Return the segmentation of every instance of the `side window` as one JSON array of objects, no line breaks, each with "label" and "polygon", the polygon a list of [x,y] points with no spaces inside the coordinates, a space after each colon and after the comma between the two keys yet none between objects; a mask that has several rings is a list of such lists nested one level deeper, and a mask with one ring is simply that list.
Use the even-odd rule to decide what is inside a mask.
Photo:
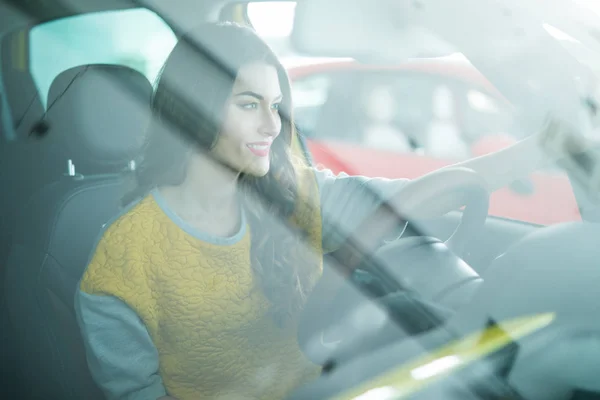
[{"label": "side window", "polygon": [[475,83],[469,83],[443,73],[423,71],[421,66],[392,72],[373,71],[370,77],[366,78],[361,96],[364,102],[361,112],[365,113],[364,138],[363,145],[389,151],[411,152],[451,163],[482,155],[490,147],[506,146],[508,142],[519,140],[521,136],[514,131],[513,116],[508,105]]},{"label": "side window", "polygon": [[407,75],[402,73],[378,71],[380,72],[371,72],[365,76],[359,96],[361,103],[359,110],[361,117],[360,127],[361,131],[361,143],[364,147],[402,153],[406,153],[418,151],[423,148],[423,140],[426,127],[431,115],[431,85],[419,75]]},{"label": "side window", "polygon": [[313,137],[314,131],[322,108],[327,100],[331,86],[332,77],[327,74],[314,74],[292,81],[292,95],[294,102],[294,119],[301,133],[307,137]]},{"label": "side window", "polygon": [[[523,135],[515,129],[514,117],[508,105],[488,92],[484,89],[479,87],[463,84],[459,89],[459,103],[461,107],[461,115],[463,128],[465,137],[474,145],[479,141],[488,137],[502,137],[509,141],[513,141],[521,139]],[[475,155],[482,155],[475,152]]]},{"label": "side window", "polygon": [[406,153],[414,153],[449,161],[459,161],[470,157],[469,146],[461,130],[456,84],[450,79],[416,70],[400,69],[396,71],[379,71],[375,70],[365,73],[361,91],[358,96],[361,102],[358,112],[360,119],[357,124],[361,131],[359,143],[366,148],[379,149],[387,152]]},{"label": "side window", "polygon": [[[412,71],[399,71],[386,74],[378,74],[377,81],[372,82],[372,87],[381,88],[387,85],[387,95],[383,97],[385,101],[379,100],[380,106],[376,107],[370,115],[378,117],[369,119],[378,129],[368,134],[369,143],[373,143],[373,139],[378,131],[389,132],[384,136],[389,138],[390,146],[380,142],[379,147],[406,153],[411,152],[422,154],[436,154],[429,137],[432,126],[441,116],[436,114],[438,102],[436,102],[435,94],[438,87],[447,90],[448,98],[441,99],[451,103],[441,105],[446,105],[448,109],[444,118],[448,119],[453,123],[454,107],[449,107],[453,101],[452,91],[443,85],[431,76]],[[384,118],[382,110],[387,111],[388,117]],[[454,157],[454,153],[450,153],[450,157]],[[379,115],[374,112],[379,109]]]},{"label": "side window", "polygon": [[46,103],[48,91],[55,77],[63,71],[79,65],[98,63],[116,64],[128,66],[141,72],[153,83],[162,65],[177,41],[172,29],[157,15],[148,9],[137,9],[101,12],[70,17],[48,22],[34,27],[30,33],[30,69],[44,105]]}]

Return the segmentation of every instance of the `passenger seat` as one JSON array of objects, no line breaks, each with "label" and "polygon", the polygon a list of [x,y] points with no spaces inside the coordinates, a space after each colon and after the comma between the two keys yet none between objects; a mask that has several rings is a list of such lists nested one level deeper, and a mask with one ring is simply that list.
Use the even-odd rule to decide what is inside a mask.
[{"label": "passenger seat", "polygon": [[119,212],[121,198],[128,189],[134,166],[130,161],[138,154],[144,142],[144,133],[150,120],[151,84],[141,73],[127,67],[111,65],[85,65],[70,69],[57,76],[50,88],[45,122],[48,126],[48,151],[60,151],[65,173],[41,188],[22,207],[17,217],[6,267],[5,293],[18,356],[18,367],[27,386],[18,398],[94,399],[104,398],[89,376],[83,347],[75,317],[73,302],[75,290],[104,224]]}]

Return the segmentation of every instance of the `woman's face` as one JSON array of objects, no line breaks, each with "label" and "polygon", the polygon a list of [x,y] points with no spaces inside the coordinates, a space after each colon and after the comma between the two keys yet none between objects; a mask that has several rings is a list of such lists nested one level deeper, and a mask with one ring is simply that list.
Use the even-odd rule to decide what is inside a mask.
[{"label": "woman's face", "polygon": [[279,107],[282,97],[278,74],[276,68],[263,62],[255,62],[243,66],[239,71],[230,96],[225,105],[224,118],[221,131],[212,153],[220,160],[238,171],[255,176],[264,176],[270,168],[271,144],[281,131],[282,124],[279,112]]}]

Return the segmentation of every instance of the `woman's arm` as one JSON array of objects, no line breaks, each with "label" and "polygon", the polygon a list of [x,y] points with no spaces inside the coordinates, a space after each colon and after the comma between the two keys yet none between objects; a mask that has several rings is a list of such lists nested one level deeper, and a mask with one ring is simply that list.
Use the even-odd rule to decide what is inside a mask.
[{"label": "woman's arm", "polygon": [[564,122],[549,117],[541,130],[507,148],[482,156],[452,165],[445,168],[460,167],[472,169],[485,179],[491,192],[498,190],[542,167],[549,162],[559,160],[583,152],[590,143],[581,135],[576,133],[576,129]]},{"label": "woman's arm", "polygon": [[158,353],[144,324],[134,311],[123,302],[112,296],[90,295],[78,289],[75,299],[75,310],[85,346],[88,364],[93,378],[109,400],[115,399],[124,400],[151,400],[168,397],[159,373],[159,360]]},{"label": "woman's arm", "polygon": [[333,252],[345,241],[351,233],[356,231],[360,224],[379,208],[382,203],[393,198],[409,180],[403,179],[370,178],[362,176],[350,176],[344,173],[336,175],[328,170],[315,170],[320,196],[320,204],[322,223],[323,248],[325,253]]},{"label": "woman's arm", "polygon": [[541,146],[542,134],[535,134],[518,142],[513,145],[499,151],[464,161],[444,168],[462,167],[471,169],[478,173],[487,183],[488,189],[492,192],[508,185],[518,179],[526,176],[530,173],[544,166],[551,159],[544,152]]}]

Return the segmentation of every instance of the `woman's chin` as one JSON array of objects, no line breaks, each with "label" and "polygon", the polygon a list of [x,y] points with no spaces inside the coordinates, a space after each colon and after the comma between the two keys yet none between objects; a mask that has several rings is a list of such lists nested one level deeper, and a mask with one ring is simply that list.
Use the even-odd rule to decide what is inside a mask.
[{"label": "woman's chin", "polygon": [[269,163],[258,165],[260,164],[257,163],[250,165],[246,168],[244,172],[248,175],[250,175],[258,178],[263,177],[269,172],[269,167],[270,167]]},{"label": "woman's chin", "polygon": [[267,174],[269,170],[268,168],[264,169],[263,169],[255,171],[254,172],[252,175],[258,178],[265,177]]}]

